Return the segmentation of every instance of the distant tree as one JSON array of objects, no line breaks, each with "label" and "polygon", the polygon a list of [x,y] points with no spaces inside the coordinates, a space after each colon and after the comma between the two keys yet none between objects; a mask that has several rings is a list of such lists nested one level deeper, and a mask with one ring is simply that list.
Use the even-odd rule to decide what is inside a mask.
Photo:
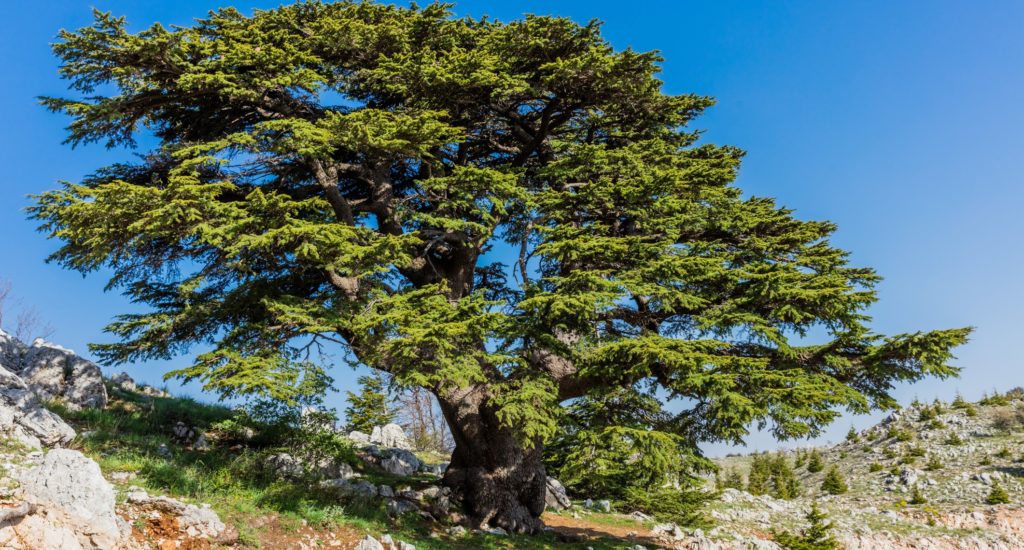
[{"label": "distant tree", "polygon": [[[468,520],[520,532],[539,531],[545,491],[544,444],[558,433],[562,407],[580,398],[622,389],[675,397],[684,404],[663,441],[686,441],[692,458],[703,440],[741,442],[752,425],[764,424],[779,438],[814,436],[846,409],[893,408],[895,383],[955,375],[950,351],[967,340],[968,328],[885,336],[872,333],[866,310],[876,299],[874,270],[849,265],[848,253],[831,245],[834,223],[800,220],[770,199],[750,196],[734,185],[743,151],[704,142],[690,123],[714,102],[700,95],[664,93],[658,53],[614,49],[596,22],[580,25],[565,17],[531,16],[513,21],[456,17],[445,3],[405,7],[373,2],[301,2],[245,15],[234,9],[217,10],[190,26],[155,26],[133,33],[125,19],[98,12],[91,27],[61,32],[54,48],[73,96],[43,98],[46,107],[70,116],[69,144],[153,145],[152,149],[37,197],[30,213],[61,246],[50,259],[73,270],[103,273],[138,306],[108,327],[117,341],[92,348],[106,364],[171,357],[199,344],[210,349],[173,374],[225,395],[264,394],[294,400],[296,383],[308,373],[305,352],[318,345],[343,346],[353,362],[390,374],[401,387],[421,386],[435,395],[457,445],[443,483],[462,496]],[[824,341],[808,346],[798,339],[813,329]],[[516,251],[497,259],[493,250]]]},{"label": "distant tree", "polygon": [[784,548],[790,550],[837,550],[841,547],[838,541],[831,535],[832,525],[827,519],[827,515],[821,511],[815,501],[805,517],[809,523],[808,528],[798,535],[785,531],[774,531],[774,541]]},{"label": "distant tree", "polygon": [[777,498],[782,499],[792,499],[799,496],[800,484],[793,470],[790,466],[788,458],[782,453],[778,453],[771,462],[771,467],[772,495]]},{"label": "distant tree", "polygon": [[421,387],[413,387],[406,389],[400,390],[395,398],[395,415],[398,422],[405,428],[417,449],[441,452],[449,452],[453,446],[450,435],[441,413],[432,394]]},{"label": "distant tree", "polygon": [[856,429],[852,425],[846,435],[846,441],[853,443],[859,442],[859,435]]},{"label": "distant tree", "polygon": [[912,488],[911,497],[908,503],[914,505],[920,505],[928,503],[927,498],[926,498],[921,491],[919,486],[915,483]]},{"label": "distant tree", "polygon": [[1007,492],[998,481],[994,481],[989,493],[986,498],[986,503],[992,505],[1003,504],[1007,504],[1011,501],[1009,495]]},{"label": "distant tree", "polygon": [[968,408],[969,404],[963,397],[958,391],[951,405],[953,409],[963,409]]},{"label": "distant tree", "polygon": [[834,495],[845,493],[849,490],[845,480],[837,466],[834,465],[830,467],[825,476],[821,488],[823,492]]},{"label": "distant tree", "polygon": [[349,406],[345,409],[348,427],[352,430],[356,430],[367,433],[371,432],[374,427],[390,423],[394,420],[395,415],[390,405],[390,400],[386,392],[384,381],[378,376],[362,376],[357,379],[360,386],[359,393],[347,392],[347,398]]},{"label": "distant tree", "polygon": [[718,489],[721,490],[728,488],[739,490],[743,490],[745,485],[742,473],[736,468],[729,468],[724,472],[720,472],[719,477],[716,478],[718,482],[717,485]]},{"label": "distant tree", "polygon": [[807,472],[816,473],[822,471],[824,468],[824,462],[820,453],[817,449],[813,449],[808,457],[807,466]]},{"label": "distant tree", "polygon": [[751,456],[750,470],[747,477],[747,492],[753,495],[761,495],[768,494],[771,489],[772,466],[770,456],[766,453],[757,453]]}]

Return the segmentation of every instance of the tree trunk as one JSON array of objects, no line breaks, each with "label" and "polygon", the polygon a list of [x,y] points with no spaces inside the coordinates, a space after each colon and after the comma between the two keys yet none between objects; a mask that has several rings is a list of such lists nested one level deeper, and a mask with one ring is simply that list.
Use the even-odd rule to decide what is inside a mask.
[{"label": "tree trunk", "polygon": [[482,385],[439,397],[441,409],[450,428],[455,444],[452,460],[443,481],[463,503],[464,510],[474,527],[499,527],[513,533],[537,533],[544,526],[539,518],[545,508],[546,473],[542,461],[542,445],[539,440],[532,448],[525,447],[512,430],[503,427],[485,398],[486,390]]}]

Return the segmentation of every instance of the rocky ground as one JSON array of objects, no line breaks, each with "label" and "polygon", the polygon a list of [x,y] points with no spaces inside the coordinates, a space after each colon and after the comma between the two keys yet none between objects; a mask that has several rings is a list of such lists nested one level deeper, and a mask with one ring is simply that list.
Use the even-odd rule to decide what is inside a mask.
[{"label": "rocky ground", "polygon": [[[26,346],[0,331],[0,548],[76,550],[81,549],[335,548],[360,550],[561,548],[626,549],[776,549],[775,532],[805,529],[804,516],[814,502],[829,515],[836,538],[848,549],[1024,549],[1024,441],[1024,391],[974,404],[917,404],[842,443],[818,449],[824,469],[808,471],[809,450],[786,451],[801,486],[795,498],[785,500],[732,488],[722,490],[707,511],[709,527],[688,529],[617,509],[608,501],[571,498],[557,480],[549,479],[547,533],[531,537],[512,536],[499,530],[467,530],[451,492],[439,485],[445,456],[416,452],[398,425],[379,426],[370,433],[326,431],[328,446],[305,448],[258,441],[262,435],[237,423],[233,410],[170,397],[161,390],[135,383],[127,374],[104,379],[96,366],[64,348],[42,341]],[[734,471],[746,481],[752,456],[732,456],[718,461],[723,475]],[[820,489],[830,466],[837,467],[850,490],[835,496]],[[1009,503],[993,505],[986,502],[996,485],[1006,490]],[[314,413],[301,422],[320,422]]]}]

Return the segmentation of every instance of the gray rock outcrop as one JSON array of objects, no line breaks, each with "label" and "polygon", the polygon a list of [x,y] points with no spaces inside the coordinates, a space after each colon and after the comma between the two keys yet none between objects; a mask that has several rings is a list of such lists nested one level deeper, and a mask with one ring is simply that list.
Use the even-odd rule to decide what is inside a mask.
[{"label": "gray rock outcrop", "polygon": [[28,387],[42,399],[58,399],[71,409],[106,407],[107,395],[101,371],[97,365],[75,354],[70,350],[38,338],[29,347],[7,333],[0,331],[0,366],[21,378]]},{"label": "gray rock outcrop", "polygon": [[9,437],[28,447],[37,449],[44,445],[48,446],[65,445],[75,437],[75,432],[64,420],[44,407],[38,397],[21,378],[4,367],[0,367],[0,436]]},{"label": "gray rock outcrop", "polygon": [[374,427],[370,437],[370,443],[381,447],[402,449],[407,450],[412,450],[413,446],[401,426],[392,423],[381,426]]},{"label": "gray rock outcrop", "polygon": [[568,496],[565,488],[557,479],[547,476],[546,486],[545,503],[547,507],[556,511],[564,510],[572,506],[571,500]]}]

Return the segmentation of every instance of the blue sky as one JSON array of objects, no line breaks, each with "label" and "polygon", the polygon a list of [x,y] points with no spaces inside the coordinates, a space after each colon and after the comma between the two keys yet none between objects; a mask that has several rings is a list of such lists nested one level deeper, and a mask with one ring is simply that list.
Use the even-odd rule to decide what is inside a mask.
[{"label": "blue sky", "polygon": [[[853,252],[853,262],[874,267],[885,277],[873,314],[877,331],[889,333],[970,325],[978,327],[972,342],[957,352],[964,376],[956,380],[925,382],[897,391],[904,403],[916,396],[951,398],[958,390],[971,399],[988,390],[1024,384],[1019,344],[1024,323],[1024,245],[1024,185],[1020,163],[1024,149],[1024,3],[1013,0],[984,2],[914,1],[819,2],[639,1],[460,1],[456,13],[512,19],[524,13],[559,14],[583,21],[595,18],[605,21],[604,33],[618,47],[663,51],[666,91],[702,93],[716,97],[719,104],[697,122],[710,142],[734,144],[748,151],[738,184],[750,193],[776,197],[804,218],[835,220],[840,228],[833,242]],[[0,86],[0,237],[0,279],[8,279],[21,302],[32,305],[57,329],[52,339],[84,354],[88,342],[103,341],[102,326],[128,306],[120,295],[103,292],[104,277],[85,277],[43,262],[56,243],[47,242],[24,217],[27,195],[54,187],[59,179],[74,180],[100,166],[126,158],[128,153],[91,146],[73,150],[61,144],[65,120],[38,107],[35,96],[64,93],[49,46],[58,29],[88,25],[92,6],[126,16],[136,30],[153,22],[184,25],[218,5],[271,8],[280,2],[197,0],[160,1],[50,0],[44,3],[18,2],[6,6],[0,42],[5,85]],[[136,378],[159,384],[163,372],[189,359],[125,367]],[[852,424],[866,427],[874,417],[841,419],[823,439],[840,438]],[[333,371],[341,390],[354,384],[355,373],[344,366]],[[769,437],[755,434],[749,442],[758,449],[775,446]],[[724,446],[709,446],[711,453],[724,452]]]}]

